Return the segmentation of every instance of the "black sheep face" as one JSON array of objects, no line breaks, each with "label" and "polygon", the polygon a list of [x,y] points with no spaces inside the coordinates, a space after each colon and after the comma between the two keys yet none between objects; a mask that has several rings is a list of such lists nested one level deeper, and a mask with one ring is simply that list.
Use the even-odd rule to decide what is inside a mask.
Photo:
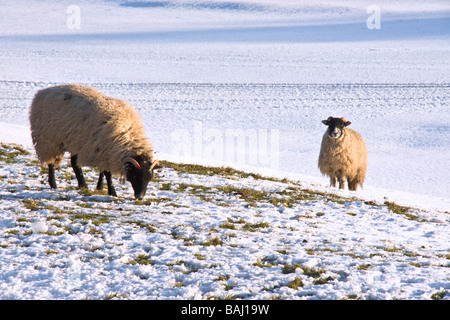
[{"label": "black sheep face", "polygon": [[350,125],[351,123],[350,121],[346,121],[346,119],[344,118],[338,118],[330,117],[326,120],[323,120],[322,123],[328,126],[327,132],[328,136],[334,139],[338,139],[342,136],[344,128]]},{"label": "black sheep face", "polygon": [[153,172],[154,168],[151,168],[152,163],[146,159],[142,159],[144,158],[139,156],[135,158],[135,159],[139,165],[134,164],[130,162],[125,163],[126,176],[126,180],[130,182],[134,190],[135,198],[141,200],[144,198],[147,188],[148,184],[153,177]]}]

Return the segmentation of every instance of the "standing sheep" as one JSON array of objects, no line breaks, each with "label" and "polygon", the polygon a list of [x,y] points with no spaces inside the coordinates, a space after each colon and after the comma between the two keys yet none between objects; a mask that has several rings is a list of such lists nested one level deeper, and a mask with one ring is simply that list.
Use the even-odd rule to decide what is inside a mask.
[{"label": "standing sheep", "polygon": [[331,186],[336,187],[337,181],[339,181],[339,189],[345,189],[345,180],[348,180],[348,189],[356,192],[358,184],[362,187],[365,177],[367,166],[367,151],[366,146],[361,136],[354,130],[347,128],[351,123],[344,118],[336,118],[331,117],[321,122],[329,127],[323,136],[320,153],[318,161],[318,166],[322,174],[329,175]]},{"label": "standing sheep", "polygon": [[145,136],[144,128],[139,115],[130,104],[125,101],[105,96],[94,88],[71,84],[51,87],[38,91],[32,102],[29,116],[32,139],[37,155],[41,162],[48,164],[49,174],[49,183],[52,188],[56,188],[54,169],[58,167],[62,160],[66,151],[71,154],[71,163],[80,188],[86,187],[82,171],[80,166],[94,166],[99,168],[101,174],[96,188],[100,189],[103,185],[103,174],[107,179],[108,195],[117,196],[111,181],[111,175],[120,175],[123,180],[131,181],[136,199],[143,199],[149,182],[153,176],[153,171],[158,162],[153,160],[153,146]]}]

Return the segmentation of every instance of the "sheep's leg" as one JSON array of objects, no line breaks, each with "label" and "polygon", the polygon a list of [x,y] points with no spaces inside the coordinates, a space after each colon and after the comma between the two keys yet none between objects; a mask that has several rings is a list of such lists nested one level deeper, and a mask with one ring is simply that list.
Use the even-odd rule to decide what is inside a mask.
[{"label": "sheep's leg", "polygon": [[111,173],[106,171],[105,170],[104,174],[106,178],[108,190],[108,193],[109,195],[117,197],[117,196],[116,192],[112,183],[112,180]]},{"label": "sheep's leg", "polygon": [[352,179],[354,180],[348,180],[348,186],[349,190],[353,191],[357,191],[357,178]]},{"label": "sheep's leg", "polygon": [[345,180],[344,178],[340,178],[339,181],[339,189],[345,189]]},{"label": "sheep's leg", "polygon": [[103,182],[104,172],[100,172],[100,173],[96,189],[99,190],[103,190]]},{"label": "sheep's leg", "polygon": [[335,179],[337,179],[339,183],[339,189],[345,189],[345,180],[346,180],[344,175],[341,169],[340,169],[336,171],[335,175]]},{"label": "sheep's leg", "polygon": [[87,188],[86,182],[85,182],[83,173],[81,167],[78,166],[77,161],[77,155],[73,155],[71,158],[71,164],[76,176],[80,190],[82,188]]},{"label": "sheep's leg", "polygon": [[336,176],[330,176],[330,186],[332,187],[336,187],[337,181],[337,180]]},{"label": "sheep's leg", "polygon": [[55,178],[54,170],[54,166],[53,164],[49,164],[48,167],[48,179],[50,187],[55,189],[57,188]]}]

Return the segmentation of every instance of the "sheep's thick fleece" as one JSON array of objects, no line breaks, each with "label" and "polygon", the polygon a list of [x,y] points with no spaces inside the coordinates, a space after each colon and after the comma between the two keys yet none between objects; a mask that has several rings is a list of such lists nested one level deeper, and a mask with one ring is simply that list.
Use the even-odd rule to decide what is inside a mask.
[{"label": "sheep's thick fleece", "polygon": [[114,175],[120,175],[123,169],[124,161],[127,157],[135,157],[139,155],[153,162],[153,147],[146,137],[144,128],[140,117],[133,107],[125,101],[105,96],[94,88],[71,84],[52,87],[38,91],[33,99],[30,111],[31,134],[37,155],[40,161],[53,165],[57,167],[63,159],[65,151],[78,156],[78,162],[80,166],[97,166],[101,172],[106,171]]},{"label": "sheep's thick fleece", "polygon": [[349,128],[344,128],[342,137],[338,139],[333,139],[325,132],[323,136],[320,154],[318,164],[321,173],[331,177],[335,177],[339,180],[342,178],[353,183],[354,186],[358,185],[362,186],[364,181],[367,167],[367,149],[362,137],[355,131]]}]

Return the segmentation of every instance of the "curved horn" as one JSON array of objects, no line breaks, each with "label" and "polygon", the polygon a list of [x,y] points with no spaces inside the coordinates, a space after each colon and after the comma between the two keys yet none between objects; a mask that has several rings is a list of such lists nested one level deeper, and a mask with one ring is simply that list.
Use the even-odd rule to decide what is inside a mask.
[{"label": "curved horn", "polygon": [[150,170],[151,172],[155,167],[156,166],[158,165],[159,167],[159,160],[155,160],[151,165]]},{"label": "curved horn", "polygon": [[140,169],[142,168],[140,164],[133,158],[129,157],[128,157],[124,159],[124,163],[125,163],[129,162],[133,164],[135,168]]}]

